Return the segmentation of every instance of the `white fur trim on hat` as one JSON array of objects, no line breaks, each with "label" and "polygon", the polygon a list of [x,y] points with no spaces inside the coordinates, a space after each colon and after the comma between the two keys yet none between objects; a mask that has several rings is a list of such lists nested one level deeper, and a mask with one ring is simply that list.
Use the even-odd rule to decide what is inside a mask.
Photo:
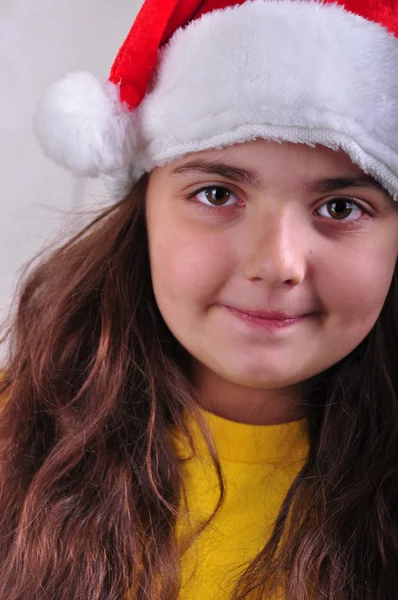
[{"label": "white fur trim on hat", "polygon": [[312,144],[319,143],[334,148],[343,148],[360,167],[380,181],[393,196],[398,191],[398,40],[380,25],[348,12],[340,5],[301,0],[256,0],[210,13],[175,33],[159,57],[159,66],[150,91],[137,109],[138,163],[142,170],[150,170],[191,152],[220,147],[260,137]]}]

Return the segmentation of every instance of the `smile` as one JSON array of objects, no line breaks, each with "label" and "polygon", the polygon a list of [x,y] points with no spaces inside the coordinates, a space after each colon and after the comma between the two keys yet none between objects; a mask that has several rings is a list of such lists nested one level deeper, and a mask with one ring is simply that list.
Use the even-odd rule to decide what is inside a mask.
[{"label": "smile", "polygon": [[238,309],[225,305],[223,305],[229,312],[238,318],[255,327],[258,327],[270,331],[278,330],[304,321],[309,315],[295,316],[290,317],[258,316],[258,313],[253,314],[253,313],[244,312]]}]

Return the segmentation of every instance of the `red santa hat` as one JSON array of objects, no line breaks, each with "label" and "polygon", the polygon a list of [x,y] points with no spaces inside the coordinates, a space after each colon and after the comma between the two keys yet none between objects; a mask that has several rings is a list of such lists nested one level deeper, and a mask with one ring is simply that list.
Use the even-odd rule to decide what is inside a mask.
[{"label": "red santa hat", "polygon": [[324,146],[345,151],[355,163],[381,183],[394,199],[398,201],[398,1],[392,0],[146,0],[114,62],[108,82],[102,83],[88,72],[74,72],[49,88],[40,102],[34,120],[34,130],[46,155],[78,176],[107,176],[112,180],[115,197],[122,196],[143,173],[195,151],[221,147],[257,138]]}]

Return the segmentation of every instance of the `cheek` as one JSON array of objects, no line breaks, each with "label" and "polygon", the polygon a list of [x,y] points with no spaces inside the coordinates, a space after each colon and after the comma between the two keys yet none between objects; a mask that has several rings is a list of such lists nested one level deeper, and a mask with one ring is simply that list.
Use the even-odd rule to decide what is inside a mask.
[{"label": "cheek", "polygon": [[204,305],[211,302],[227,280],[233,264],[233,252],[231,247],[219,234],[206,232],[194,227],[188,228],[184,225],[177,224],[169,227],[159,227],[153,229],[153,234],[149,236],[149,248],[152,278],[155,295],[160,308],[165,307],[180,307],[184,305],[187,309],[190,302]]},{"label": "cheek", "polygon": [[320,295],[329,311],[346,324],[347,328],[368,333],[378,318],[388,292],[392,279],[396,261],[396,254],[391,251],[392,245],[385,247],[376,242],[371,246],[364,245],[359,254],[358,250],[341,256],[337,253],[327,261],[318,280]]}]

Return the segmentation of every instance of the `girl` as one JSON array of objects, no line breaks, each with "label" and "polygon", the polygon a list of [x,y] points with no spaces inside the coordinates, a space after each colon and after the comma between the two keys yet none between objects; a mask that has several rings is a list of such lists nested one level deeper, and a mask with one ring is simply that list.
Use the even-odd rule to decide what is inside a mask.
[{"label": "girl", "polygon": [[398,16],[395,0],[364,1],[272,0],[146,0],[114,64],[109,81],[103,86],[87,73],[74,73],[48,90],[33,123],[46,153],[79,176],[106,175],[114,201],[80,232],[47,255],[24,277],[15,315],[7,330],[11,343],[1,392],[5,398],[0,420],[0,600],[182,600],[267,599],[393,600],[398,586],[398,354],[397,273],[398,237],[398,89],[396,84]]}]

